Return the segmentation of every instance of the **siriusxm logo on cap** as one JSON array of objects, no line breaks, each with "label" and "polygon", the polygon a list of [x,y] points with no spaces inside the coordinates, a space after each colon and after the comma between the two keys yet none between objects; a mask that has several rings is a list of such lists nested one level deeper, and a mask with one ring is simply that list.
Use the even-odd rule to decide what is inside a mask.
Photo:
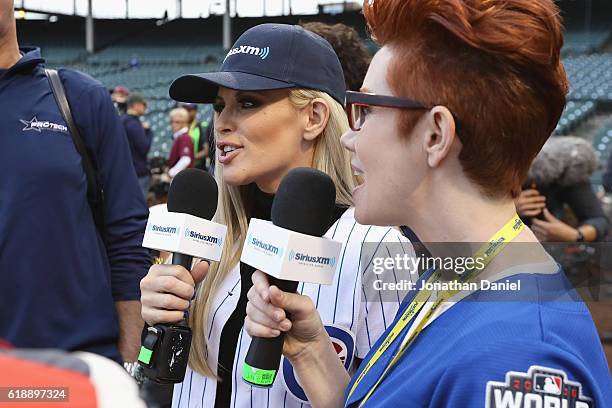
[{"label": "siriusxm logo on cap", "polygon": [[184,75],[174,81],[170,87],[169,94],[173,99],[197,103],[214,103],[219,86],[239,91],[254,90],[268,90],[294,88],[305,88],[326,92],[341,104],[344,104],[346,87],[341,64],[331,45],[323,38],[296,25],[267,23],[253,27],[244,32],[232,46],[227,54],[219,71]]},{"label": "siriusxm logo on cap", "polygon": [[336,258],[334,257],[328,258],[330,257],[313,256],[306,254],[299,253],[292,250],[289,254],[289,261],[293,261],[312,264],[315,265],[328,265],[334,267],[336,263]]},{"label": "siriusxm logo on cap", "polygon": [[185,231],[185,238],[192,238],[203,243],[209,243],[214,244],[218,246],[222,246],[223,240],[222,238],[208,235],[204,235],[196,231],[186,228]]},{"label": "siriusxm logo on cap", "polygon": [[257,56],[263,60],[267,58],[270,53],[270,47],[266,47],[262,48],[246,45],[242,45],[232,49],[228,53],[224,59],[224,62],[229,57],[236,54],[248,54]]}]

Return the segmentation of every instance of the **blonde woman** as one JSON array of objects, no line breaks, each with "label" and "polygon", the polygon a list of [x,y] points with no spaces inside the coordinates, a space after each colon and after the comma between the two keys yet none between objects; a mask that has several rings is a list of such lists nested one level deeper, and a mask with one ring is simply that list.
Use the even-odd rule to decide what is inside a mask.
[{"label": "blonde woman", "polygon": [[[397,311],[401,296],[393,296],[391,302],[369,289],[363,284],[372,273],[372,258],[391,255],[392,248],[403,247],[402,252],[413,252],[410,243],[394,228],[365,226],[357,223],[353,216],[351,193],[356,184],[348,153],[341,148],[340,137],[349,127],[342,107],[345,88],[342,70],[336,54],[324,39],[297,26],[266,24],[251,28],[241,36],[228,54],[220,72],[182,76],[171,85],[170,94],[175,99],[188,102],[214,103],[217,156],[215,174],[220,186],[220,197],[216,220],[228,226],[223,258],[219,264],[198,263],[190,273],[180,266],[154,265],[141,283],[142,293],[143,317],[148,324],[179,321],[192,298],[195,284],[200,281],[190,315],[193,336],[189,367],[183,383],[174,387],[173,407],[281,407],[308,406],[308,402],[288,362],[282,361],[282,369],[271,389],[252,388],[241,380],[243,362],[251,340],[243,327],[247,301],[246,295],[252,284],[253,268],[239,262],[250,217],[269,219],[273,195],[284,175],[294,167],[314,167],[327,173],[334,181],[337,191],[336,214],[325,237],[344,243],[339,268],[332,286],[301,284],[298,291],[310,297],[317,306],[340,359],[350,371],[369,350],[373,340],[382,333]],[[365,249],[369,256],[363,256],[364,242],[372,243]]]}]

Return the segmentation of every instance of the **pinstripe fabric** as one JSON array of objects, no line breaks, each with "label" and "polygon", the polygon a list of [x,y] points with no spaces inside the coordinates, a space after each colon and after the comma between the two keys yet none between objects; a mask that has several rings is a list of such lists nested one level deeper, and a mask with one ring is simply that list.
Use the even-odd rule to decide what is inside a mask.
[{"label": "pinstripe fabric", "polygon": [[[375,256],[387,256],[390,252],[384,244],[402,242],[405,249],[409,254],[413,253],[411,243],[397,230],[392,228],[359,225],[354,218],[354,210],[351,208],[331,227],[325,236],[343,243],[339,267],[332,285],[300,284],[298,292],[311,297],[316,304],[324,324],[340,328],[355,344],[354,357],[363,358],[370,349],[370,339],[373,343],[386,329],[386,323],[392,321],[400,305],[396,302],[381,302],[380,298],[364,299],[362,284],[362,273],[371,273],[372,264],[371,259]],[[308,403],[299,399],[294,391],[297,384],[293,383],[288,385],[282,369],[271,389],[261,389],[249,386],[241,380],[241,368],[251,340],[246,331],[242,330],[236,352],[235,369],[232,380],[233,391],[231,407],[280,407],[291,408],[310,407]],[[209,328],[211,344],[215,351],[209,354],[209,364],[215,368],[217,363],[218,339],[225,321],[235,308],[238,296],[227,296],[227,291],[240,292],[240,283],[236,284],[240,277],[238,266],[232,272],[226,280],[221,291],[216,295],[212,310],[216,313],[214,324]],[[216,388],[212,379],[205,380],[199,373],[193,373],[191,384],[192,394],[190,407],[213,407]],[[179,406],[180,385],[176,385],[173,407],[187,407],[187,398],[183,397]],[[371,243],[368,248],[373,247],[373,253],[364,256],[366,269],[361,264],[362,247],[364,243]],[[189,368],[186,377],[188,383],[191,373]],[[352,362],[351,371],[356,367]]]}]

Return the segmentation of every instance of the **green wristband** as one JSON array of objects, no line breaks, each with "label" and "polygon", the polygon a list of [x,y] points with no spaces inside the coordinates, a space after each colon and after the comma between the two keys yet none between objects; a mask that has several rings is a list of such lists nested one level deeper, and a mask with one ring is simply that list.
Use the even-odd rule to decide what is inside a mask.
[{"label": "green wristband", "polygon": [[252,367],[245,362],[243,368],[243,374],[242,376],[243,380],[254,385],[259,386],[269,386],[273,383],[276,376],[277,370],[269,370],[259,369]]}]

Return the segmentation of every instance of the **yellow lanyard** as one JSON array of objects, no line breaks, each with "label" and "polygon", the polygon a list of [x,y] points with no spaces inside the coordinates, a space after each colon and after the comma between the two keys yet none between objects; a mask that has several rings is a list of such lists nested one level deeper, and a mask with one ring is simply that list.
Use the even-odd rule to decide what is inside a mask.
[{"label": "yellow lanyard", "polygon": [[[483,267],[466,272],[458,278],[458,282],[463,283],[472,278],[476,278],[479,274],[506,245],[518,236],[525,226],[517,214],[489,239],[488,243],[482,246],[474,255],[474,259],[481,258]],[[388,334],[355,381],[347,397],[347,403],[361,381],[382,355],[418,313],[433,294],[433,290],[422,289],[418,292],[414,299]],[[410,345],[420,333],[430,320],[439,306],[461,290],[457,289],[441,292],[436,300],[399,351],[394,357],[378,380],[361,401],[359,407],[363,406],[383,379],[385,375],[389,370],[401,357]],[[429,277],[428,282],[439,282],[442,274],[442,270],[437,270]],[[427,285],[432,287],[435,285]]]}]

